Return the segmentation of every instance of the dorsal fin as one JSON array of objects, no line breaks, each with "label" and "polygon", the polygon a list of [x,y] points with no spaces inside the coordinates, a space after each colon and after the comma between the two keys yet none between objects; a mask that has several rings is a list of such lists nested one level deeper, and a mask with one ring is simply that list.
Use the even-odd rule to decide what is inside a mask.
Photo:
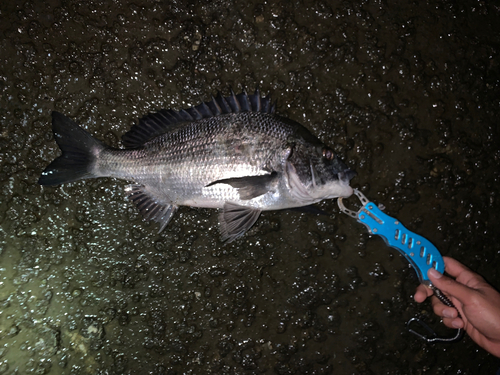
[{"label": "dorsal fin", "polygon": [[167,132],[171,125],[183,122],[191,122],[203,119],[231,113],[250,112],[248,111],[272,114],[275,110],[275,105],[272,104],[269,96],[261,97],[258,87],[253,94],[248,95],[244,89],[240,94],[235,94],[231,88],[230,92],[230,96],[224,98],[220,92],[208,102],[204,102],[196,106],[178,111],[163,109],[157,112],[149,114],[140,119],[138,124],[134,125],[130,130],[122,136],[123,145],[127,148],[136,148],[141,146],[153,138]]}]

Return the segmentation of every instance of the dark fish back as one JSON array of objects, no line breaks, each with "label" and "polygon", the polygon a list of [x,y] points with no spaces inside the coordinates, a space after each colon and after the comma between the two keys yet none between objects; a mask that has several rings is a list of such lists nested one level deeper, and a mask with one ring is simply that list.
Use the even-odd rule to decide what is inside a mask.
[{"label": "dark fish back", "polygon": [[[179,173],[186,168],[202,168],[215,169],[219,172],[236,169],[238,165],[245,165],[249,164],[262,167],[267,164],[277,150],[281,150],[290,135],[297,131],[295,124],[282,122],[280,117],[272,114],[255,112],[242,112],[225,114],[186,123],[171,124],[168,131],[148,141],[141,147],[151,159],[149,163],[155,160],[154,164],[164,164],[171,170],[179,169]],[[206,176],[212,182],[211,178],[218,179],[222,177],[218,175],[208,176],[205,171],[192,172],[191,177],[197,179],[199,174]]]},{"label": "dark fish back", "polygon": [[231,95],[227,97],[223,97],[220,93],[210,101],[201,103],[200,105],[178,111],[164,109],[157,112],[149,114],[140,119],[138,124],[134,125],[129,132],[123,135],[122,142],[126,148],[137,148],[142,146],[149,141],[172,130],[172,126],[183,123],[212,118],[227,114],[233,114],[245,112],[258,112],[262,113],[273,114],[276,107],[272,104],[269,96],[262,98],[258,89],[250,96],[244,91],[239,94],[235,94],[231,89]]}]

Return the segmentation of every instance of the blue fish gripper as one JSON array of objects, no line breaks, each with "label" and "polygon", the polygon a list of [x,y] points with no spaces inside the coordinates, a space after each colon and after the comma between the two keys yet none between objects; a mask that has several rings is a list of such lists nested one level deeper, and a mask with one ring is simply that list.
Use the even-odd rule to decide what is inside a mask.
[{"label": "blue fish gripper", "polygon": [[[381,236],[387,245],[396,249],[406,258],[416,271],[420,282],[433,290],[434,294],[441,302],[450,307],[454,307],[458,312],[458,317],[461,317],[458,310],[448,297],[432,284],[426,273],[432,268],[436,269],[438,272],[443,273],[445,269],[444,261],[438,249],[429,241],[425,238],[410,231],[401,224],[400,221],[386,214],[374,203],[368,200],[358,189],[354,189],[354,194],[360,199],[362,206],[358,211],[349,210],[344,206],[342,198],[338,198],[338,205],[341,211],[365,225],[370,233]],[[408,330],[422,339],[428,342],[454,342],[460,340],[463,335],[463,329],[458,329],[454,337],[440,337],[426,324],[417,318],[412,318],[407,323]],[[413,323],[417,323],[430,334],[430,336],[417,332],[410,327]]]},{"label": "blue fish gripper", "polygon": [[388,246],[395,248],[406,258],[416,271],[420,282],[428,286],[432,285],[427,275],[428,269],[433,268],[443,274],[445,267],[443,259],[439,251],[430,241],[423,237],[410,231],[401,224],[400,221],[386,214],[374,203],[368,200],[358,189],[354,189],[354,193],[360,200],[363,205],[357,212],[346,208],[343,203],[342,198],[338,198],[338,203],[340,210],[365,225],[370,233],[381,236]]}]

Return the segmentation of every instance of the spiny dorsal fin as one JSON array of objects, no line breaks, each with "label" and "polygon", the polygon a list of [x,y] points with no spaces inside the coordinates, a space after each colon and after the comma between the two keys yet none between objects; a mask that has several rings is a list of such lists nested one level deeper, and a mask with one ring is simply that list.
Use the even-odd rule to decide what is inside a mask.
[{"label": "spiny dorsal fin", "polygon": [[275,110],[275,105],[272,104],[269,96],[261,97],[258,87],[253,94],[248,95],[244,89],[240,94],[235,94],[231,88],[229,97],[225,97],[219,92],[217,96],[208,102],[204,102],[196,106],[178,111],[163,109],[155,113],[151,113],[140,119],[138,124],[134,125],[122,138],[123,145],[127,148],[136,148],[141,146],[153,138],[165,133],[174,124],[185,122],[190,122],[231,113],[250,112],[248,111],[272,114]]}]

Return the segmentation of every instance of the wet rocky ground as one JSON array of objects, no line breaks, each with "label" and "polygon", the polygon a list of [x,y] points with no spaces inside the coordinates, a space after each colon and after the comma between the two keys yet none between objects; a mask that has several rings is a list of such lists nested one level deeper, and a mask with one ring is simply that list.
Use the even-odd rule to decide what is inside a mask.
[{"label": "wet rocky ground", "polygon": [[36,183],[41,172],[58,153],[49,122],[52,109],[69,115],[100,139],[119,148],[121,136],[143,115],[162,108],[181,109],[207,100],[219,90],[259,89],[277,100],[278,112],[301,123],[334,148],[358,174],[352,183],[408,228],[429,238],[443,254],[457,258],[499,287],[500,233],[498,229],[499,192],[500,44],[500,7],[492,2],[290,1],[48,1],[4,1],[0,3],[0,374],[496,374],[500,362],[466,338],[453,345],[428,345],[406,331],[404,322],[417,315],[445,334],[450,334],[433,314],[429,303],[417,304],[411,299],[419,280],[400,254],[350,218],[340,213],[334,200],[318,204],[329,216],[285,211],[264,213],[254,228],[238,242],[227,244],[220,242],[215,210],[182,208],[163,233],[157,234],[157,224],[144,222],[133,205],[123,197],[124,182],[111,179],[90,180],[57,187],[41,187]]}]

